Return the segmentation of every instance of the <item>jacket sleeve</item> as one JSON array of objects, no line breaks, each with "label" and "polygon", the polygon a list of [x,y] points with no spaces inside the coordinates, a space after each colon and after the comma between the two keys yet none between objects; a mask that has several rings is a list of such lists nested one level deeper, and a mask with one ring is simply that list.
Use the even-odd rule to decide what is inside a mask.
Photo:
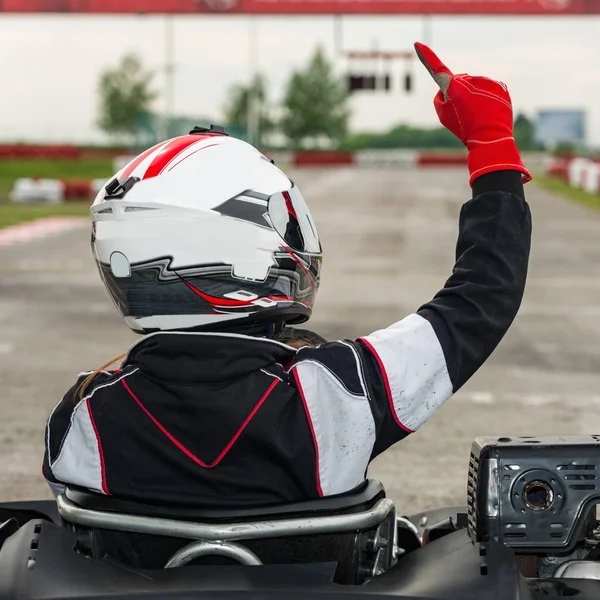
[{"label": "jacket sleeve", "polygon": [[473,183],[473,198],[463,205],[460,216],[455,266],[443,288],[414,314],[391,326],[360,339],[362,359],[370,375],[371,403],[377,426],[373,457],[418,428],[432,416],[442,404],[472,376],[492,353],[511,325],[519,309],[525,289],[531,238],[531,214],[524,195],[520,172],[502,171],[482,176]]},{"label": "jacket sleeve", "polygon": [[531,219],[519,172],[505,171],[485,175],[473,182],[474,197],[463,205],[460,216],[455,266],[445,285],[432,300],[399,322],[354,341],[339,341],[299,351],[291,369],[303,400],[313,435],[323,494],[340,493],[361,482],[370,460],[420,427],[469,379],[492,353],[514,320],[524,293],[530,247]]}]

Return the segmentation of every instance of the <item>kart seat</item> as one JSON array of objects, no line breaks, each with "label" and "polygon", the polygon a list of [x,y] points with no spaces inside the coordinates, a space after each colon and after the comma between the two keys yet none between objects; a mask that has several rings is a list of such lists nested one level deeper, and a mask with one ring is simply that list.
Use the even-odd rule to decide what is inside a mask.
[{"label": "kart seat", "polygon": [[214,560],[241,563],[246,565],[333,562],[338,564],[335,580],[341,583],[361,583],[375,573],[388,569],[396,561],[396,517],[394,503],[385,497],[383,485],[378,480],[369,480],[347,493],[301,503],[230,509],[163,506],[100,495],[71,485],[57,499],[57,507],[62,519],[80,533],[85,546],[78,549],[94,558],[117,559],[131,566],[143,568],[172,568]]},{"label": "kart seat", "polygon": [[66,498],[81,508],[104,512],[187,521],[210,523],[233,523],[257,520],[311,517],[335,514],[347,514],[360,512],[369,508],[378,500],[385,497],[385,491],[381,482],[370,478],[353,489],[345,493],[300,503],[280,504],[248,508],[195,508],[172,506],[162,506],[103,495],[75,486],[67,486],[65,493]]}]

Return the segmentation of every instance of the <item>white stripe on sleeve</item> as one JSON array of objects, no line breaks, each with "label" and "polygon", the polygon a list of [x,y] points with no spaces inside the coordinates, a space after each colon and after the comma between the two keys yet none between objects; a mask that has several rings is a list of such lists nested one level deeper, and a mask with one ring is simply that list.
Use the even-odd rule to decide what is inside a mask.
[{"label": "white stripe on sleeve", "polygon": [[379,330],[362,339],[374,354],[381,368],[389,401],[395,418],[399,426],[408,431],[415,431],[431,417],[453,393],[453,389],[442,348],[430,322],[415,313],[385,329]]}]

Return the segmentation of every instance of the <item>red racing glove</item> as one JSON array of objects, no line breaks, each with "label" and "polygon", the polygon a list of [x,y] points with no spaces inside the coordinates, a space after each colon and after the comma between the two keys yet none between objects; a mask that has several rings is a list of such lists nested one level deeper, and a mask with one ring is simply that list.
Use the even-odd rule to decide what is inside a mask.
[{"label": "red racing glove", "polygon": [[513,113],[510,95],[505,84],[485,77],[462,74],[454,75],[429,47],[417,42],[414,47],[419,58],[440,88],[434,99],[434,105],[441,124],[453,133],[468,148],[468,164],[471,186],[475,179],[487,173],[502,170],[521,171],[524,184],[533,178],[522,161],[513,136]]}]

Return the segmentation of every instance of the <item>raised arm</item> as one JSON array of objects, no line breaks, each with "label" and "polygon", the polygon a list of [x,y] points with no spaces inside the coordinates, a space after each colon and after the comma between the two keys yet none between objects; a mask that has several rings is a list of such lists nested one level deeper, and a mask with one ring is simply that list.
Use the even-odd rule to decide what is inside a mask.
[{"label": "raised arm", "polygon": [[365,337],[362,341],[372,356],[363,353],[364,360],[372,364],[374,358],[382,375],[391,414],[386,415],[380,406],[380,431],[375,446],[375,455],[399,439],[398,430],[415,431],[456,391],[470,378],[492,353],[512,323],[520,306],[525,287],[531,239],[531,215],[524,196],[523,184],[532,178],[523,164],[513,136],[513,115],[511,98],[505,84],[483,77],[456,75],[427,47],[417,43],[415,47],[419,57],[440,88],[434,99],[434,105],[441,123],[459,138],[468,149],[468,165],[473,198],[463,205],[460,216],[455,266],[443,289],[413,315],[390,327]]},{"label": "raised arm", "polygon": [[352,342],[341,341],[298,352],[294,370],[313,428],[321,478],[329,483],[323,493],[338,493],[355,485],[364,474],[368,461],[421,426],[470,378],[492,353],[512,323],[519,309],[525,288],[531,236],[531,218],[522,185],[532,178],[523,164],[513,137],[513,116],[510,96],[505,85],[487,78],[453,74],[428,47],[416,43],[417,53],[440,88],[433,102],[440,121],[464,143],[468,150],[468,165],[473,197],[463,205],[460,215],[455,267],[444,286],[431,301],[397,323]]},{"label": "raised arm", "polygon": [[512,171],[500,171],[482,176],[474,181],[474,198],[464,204],[461,210],[455,267],[443,288],[414,314],[391,326],[360,339],[364,349],[360,353],[367,372],[372,401],[371,406],[379,426],[373,455],[378,454],[407,434],[419,428],[455,392],[476,372],[497,346],[516,316],[524,293],[530,245],[531,221],[529,209],[522,192],[520,173]]}]

